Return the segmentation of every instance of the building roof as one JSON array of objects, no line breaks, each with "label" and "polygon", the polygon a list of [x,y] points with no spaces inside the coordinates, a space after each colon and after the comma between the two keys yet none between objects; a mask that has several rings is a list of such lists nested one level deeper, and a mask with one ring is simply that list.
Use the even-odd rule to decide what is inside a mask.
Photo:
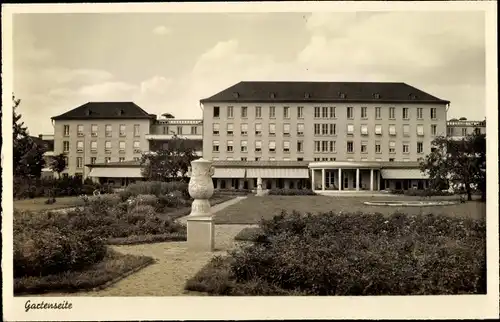
[{"label": "building roof", "polygon": [[448,104],[450,101],[443,100],[422,91],[405,83],[387,82],[304,82],[282,81],[242,81],[210,97],[200,100],[201,103],[211,102],[215,103],[224,102],[352,102],[383,103],[433,103]]},{"label": "building roof", "polygon": [[132,102],[89,102],[78,107],[60,115],[51,118],[54,120],[88,119],[151,119],[154,117]]}]

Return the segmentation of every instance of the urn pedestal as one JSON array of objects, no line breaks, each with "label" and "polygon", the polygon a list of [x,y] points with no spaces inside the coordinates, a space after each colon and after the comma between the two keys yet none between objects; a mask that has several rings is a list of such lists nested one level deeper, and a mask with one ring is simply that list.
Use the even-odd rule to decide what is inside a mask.
[{"label": "urn pedestal", "polygon": [[256,196],[263,196],[264,194],[264,193],[262,189],[262,178],[258,177],[260,178],[257,178],[257,183]]},{"label": "urn pedestal", "polygon": [[190,195],[194,200],[191,208],[191,212],[187,218],[187,233],[188,249],[196,251],[213,251],[215,242],[214,237],[214,223],[209,200],[212,196],[214,191],[212,177],[214,170],[210,161],[201,158],[191,162],[190,179],[188,189]]}]

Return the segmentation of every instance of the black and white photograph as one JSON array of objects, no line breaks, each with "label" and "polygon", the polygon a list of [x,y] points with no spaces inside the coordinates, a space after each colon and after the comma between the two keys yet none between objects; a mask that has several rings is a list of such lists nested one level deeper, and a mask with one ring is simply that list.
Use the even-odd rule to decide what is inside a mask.
[{"label": "black and white photograph", "polygon": [[2,6],[2,83],[2,184],[3,304],[6,320],[60,320],[91,319],[193,319],[197,319],[284,318],[419,317],[498,318],[498,187],[496,2],[483,1],[442,2],[440,7],[430,2],[356,2],[338,3],[210,3],[46,5]]}]

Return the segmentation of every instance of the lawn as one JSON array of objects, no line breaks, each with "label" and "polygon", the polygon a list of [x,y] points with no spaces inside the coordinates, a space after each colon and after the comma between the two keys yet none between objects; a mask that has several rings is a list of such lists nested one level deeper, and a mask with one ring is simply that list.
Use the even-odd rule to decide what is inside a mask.
[{"label": "lawn", "polygon": [[[421,200],[421,197],[399,196],[391,196],[384,197],[339,197],[317,196],[269,196],[261,197],[251,196],[222,210],[216,214],[215,220],[217,224],[255,224],[260,222],[261,218],[270,219],[284,210],[288,212],[295,210],[302,213],[311,212],[313,213],[334,211],[335,212],[359,212],[357,211],[372,213],[377,212],[388,215],[397,212],[403,212],[409,214],[426,214],[431,213],[448,215],[454,217],[464,217],[474,219],[485,219],[486,213],[486,203],[474,201],[448,206],[422,207],[415,207],[367,206],[362,203],[366,201],[413,200]],[[442,199],[449,199],[451,198],[435,197],[431,200]]]},{"label": "lawn", "polygon": [[52,210],[65,208],[69,208],[79,206],[83,206],[84,202],[80,196],[69,196],[67,197],[60,197],[56,198],[56,203],[50,204],[45,204],[48,198],[46,197],[39,198],[18,200],[14,200],[14,208],[19,210],[34,211]]}]

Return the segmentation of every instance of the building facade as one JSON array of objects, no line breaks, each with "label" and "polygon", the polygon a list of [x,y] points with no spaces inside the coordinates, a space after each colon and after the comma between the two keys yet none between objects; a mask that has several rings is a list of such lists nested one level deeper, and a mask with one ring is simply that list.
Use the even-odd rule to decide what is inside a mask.
[{"label": "building facade", "polygon": [[477,134],[486,134],[486,120],[482,121],[471,121],[464,119],[452,119],[447,122],[447,136],[453,139],[460,140],[468,135]]}]

